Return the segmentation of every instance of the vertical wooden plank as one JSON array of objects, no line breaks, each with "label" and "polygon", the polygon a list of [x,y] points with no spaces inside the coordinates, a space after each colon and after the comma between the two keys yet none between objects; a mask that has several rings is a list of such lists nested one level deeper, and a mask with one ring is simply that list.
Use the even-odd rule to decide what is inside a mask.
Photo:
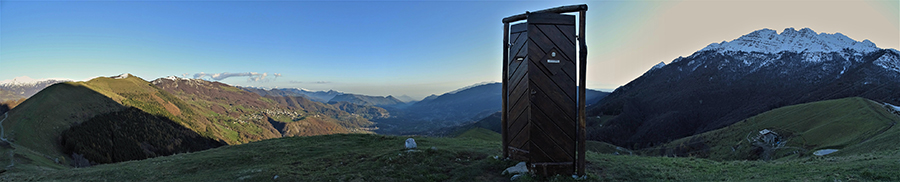
[{"label": "vertical wooden plank", "polygon": [[530,132],[526,129],[531,127],[529,121],[530,116],[527,112],[531,110],[528,104],[530,100],[527,96],[528,85],[527,82],[529,66],[523,61],[516,61],[516,58],[527,56],[526,45],[528,45],[526,28],[527,23],[521,23],[508,26],[509,30],[507,42],[508,47],[506,71],[506,107],[506,141],[506,151],[508,159],[528,161],[531,148],[529,146],[531,142],[528,136]]},{"label": "vertical wooden plank", "polygon": [[585,111],[586,70],[587,48],[585,40],[585,21],[586,6],[583,10],[579,11],[579,28],[578,41],[580,45],[579,62],[580,67],[579,72],[579,99],[578,128],[577,136],[578,138],[578,153],[576,161],[576,171],[579,176],[585,175],[585,154],[586,150],[585,143],[586,134]]},{"label": "vertical wooden plank", "polygon": [[503,23],[503,55],[502,88],[502,104],[501,125],[503,157],[506,158],[508,157],[508,138],[507,136],[509,132],[507,130],[507,103],[508,95],[507,91],[508,87],[508,81],[509,47],[509,23]]}]

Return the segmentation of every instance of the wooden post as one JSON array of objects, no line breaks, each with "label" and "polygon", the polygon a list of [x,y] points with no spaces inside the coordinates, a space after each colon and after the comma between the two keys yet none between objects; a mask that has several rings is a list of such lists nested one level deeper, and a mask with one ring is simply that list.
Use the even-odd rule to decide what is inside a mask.
[{"label": "wooden post", "polygon": [[507,84],[508,80],[509,49],[509,23],[504,22],[503,27],[503,49],[502,82],[502,93],[501,126],[502,142],[503,158],[508,158],[508,144],[507,117],[507,106],[508,88]]},{"label": "wooden post", "polygon": [[585,167],[586,137],[585,104],[586,84],[586,70],[587,48],[585,40],[585,32],[586,12],[587,8],[586,6],[581,10],[579,12],[579,28],[578,41],[580,45],[579,58],[579,91],[579,96],[578,130],[577,139],[578,137],[577,145],[576,172],[579,176],[585,175]]}]

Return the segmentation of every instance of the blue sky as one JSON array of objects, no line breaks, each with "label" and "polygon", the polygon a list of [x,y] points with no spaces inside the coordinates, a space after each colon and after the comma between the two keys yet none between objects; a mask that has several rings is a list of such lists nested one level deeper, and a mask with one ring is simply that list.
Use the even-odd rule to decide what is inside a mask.
[{"label": "blue sky", "polygon": [[811,28],[818,32],[840,32],[859,41],[869,39],[882,48],[900,48],[900,8],[897,1],[729,1],[723,2],[699,1],[232,1],[0,1],[0,81],[25,76],[32,78],[66,78],[78,80],[129,73],[150,80],[171,75],[193,77],[199,73],[211,74],[222,73],[253,75],[228,77],[219,81],[234,85],[325,90],[332,89],[346,92],[376,95],[408,95],[419,98],[432,94],[439,94],[479,82],[500,80],[502,24],[499,20],[506,16],[563,5],[588,3],[587,42],[589,47],[588,88],[611,89],[626,83],[661,61],[667,63],[679,56],[686,56],[710,43],[733,39],[758,29]]}]

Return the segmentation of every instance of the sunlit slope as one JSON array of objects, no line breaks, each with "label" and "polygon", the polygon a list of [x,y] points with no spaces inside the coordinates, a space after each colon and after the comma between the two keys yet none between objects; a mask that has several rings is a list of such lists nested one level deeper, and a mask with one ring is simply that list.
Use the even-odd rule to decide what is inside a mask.
[{"label": "sunlit slope", "polygon": [[[341,134],[306,137],[288,137],[223,147],[197,152],[83,168],[57,169],[14,169],[0,174],[0,180],[79,181],[85,180],[98,181],[326,181],[507,181],[511,175],[501,175],[505,167],[513,166],[516,162],[493,158],[500,155],[500,142],[479,139],[414,137],[420,149],[409,151],[402,146],[406,137],[387,136],[363,134]],[[837,157],[818,157],[769,162],[757,161],[718,161],[694,158],[655,157],[603,154],[590,151],[586,154],[588,181],[838,181],[867,181],[878,180],[885,181],[900,180],[900,165],[898,151],[883,151],[866,154]],[[550,181],[572,181],[570,176],[551,177]],[[544,177],[525,177],[524,181],[548,180]]]},{"label": "sunlit slope", "polygon": [[900,146],[900,128],[894,126],[900,118],[881,104],[864,98],[855,97],[841,99],[829,100],[789,106],[778,108],[749,118],[724,128],[676,140],[664,145],[645,150],[645,154],[676,156],[697,156],[720,160],[757,159],[761,149],[751,144],[751,140],[763,129],[774,131],[783,138],[784,146],[776,149],[774,158],[789,156],[793,157],[811,155],[815,150],[824,149],[839,149],[840,151],[829,155],[842,155],[861,154],[878,151],[895,150]]},{"label": "sunlit slope", "polygon": [[164,116],[173,120],[206,136],[210,137],[214,134],[203,124],[197,122],[209,122],[194,113],[195,109],[190,107],[181,100],[166,92],[154,86],[148,82],[138,77],[127,74],[127,76],[121,76],[113,78],[107,77],[98,77],[86,82],[74,82],[73,84],[81,85],[92,89],[110,98],[123,105],[134,107],[153,115]]},{"label": "sunlit slope", "polygon": [[264,97],[227,84],[202,80],[171,77],[157,79],[151,82],[155,86],[170,93],[196,109],[196,113],[208,119],[207,126],[221,135],[216,135],[231,144],[237,144],[285,136],[306,136],[341,133],[366,132],[360,128],[373,124],[364,117],[342,111],[335,107],[300,97]]}]

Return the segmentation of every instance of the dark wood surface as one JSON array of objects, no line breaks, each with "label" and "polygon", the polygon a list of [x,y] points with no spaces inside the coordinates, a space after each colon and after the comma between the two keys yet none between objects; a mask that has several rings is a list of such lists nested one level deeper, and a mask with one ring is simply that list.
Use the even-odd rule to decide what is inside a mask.
[{"label": "dark wood surface", "polygon": [[585,176],[585,166],[586,160],[585,156],[586,148],[586,125],[585,114],[586,77],[587,55],[588,53],[585,38],[586,13],[587,9],[586,4],[583,10],[579,10],[579,28],[578,32],[579,52],[579,98],[578,106],[579,126],[577,136],[579,145],[577,145],[577,158],[575,166],[576,172],[579,176]]},{"label": "dark wood surface", "polygon": [[508,139],[506,133],[508,133],[506,125],[507,125],[507,109],[507,104],[508,94],[507,92],[508,88],[507,84],[508,80],[507,73],[508,75],[508,63],[510,59],[508,54],[509,50],[509,23],[503,23],[503,40],[502,44],[503,50],[502,75],[502,83],[504,83],[502,86],[502,104],[501,108],[503,108],[501,111],[501,127],[502,139],[502,143],[503,157],[506,158],[509,156],[508,147]]},{"label": "dark wood surface", "polygon": [[509,157],[513,159],[526,161],[529,157],[530,143],[526,136],[530,135],[530,131],[526,129],[530,127],[528,119],[530,107],[528,97],[524,97],[527,87],[527,66],[523,61],[519,61],[515,58],[525,57],[527,51],[525,48],[527,38],[526,23],[512,25],[512,30],[509,37],[512,42],[509,55],[510,59],[506,64],[507,81],[505,85],[509,86],[506,93],[508,97],[507,102],[508,110],[506,127],[508,132],[502,134],[509,140],[505,149],[509,151]]},{"label": "dark wood surface", "polygon": [[[534,13],[557,13],[555,14],[564,13],[584,11],[587,11],[588,7],[586,4],[581,4],[579,5],[575,5],[563,6],[541,10],[533,12]],[[508,23],[516,21],[525,20],[531,12],[526,12],[526,13],[515,15],[501,19],[503,23]]]},{"label": "dark wood surface", "polygon": [[[586,63],[586,45],[584,41],[586,4],[556,7],[535,12],[529,12],[504,18],[503,107],[502,122],[504,155],[516,160],[527,161],[531,170],[543,175],[564,174],[573,174],[584,175],[585,129],[584,115]],[[577,37],[575,33],[576,25],[574,16],[559,13],[578,12],[579,17]],[[521,21],[527,21],[509,26],[509,22]],[[551,52],[556,52],[557,56],[550,56]],[[547,62],[552,59],[559,61]]]},{"label": "dark wood surface", "polygon": [[575,25],[575,21],[569,21],[575,19],[573,15],[568,15],[553,13],[548,13],[534,12],[536,13],[531,13],[527,15],[528,24],[541,24],[564,25]]},{"label": "dark wood surface", "polygon": [[[577,119],[576,57],[575,17],[570,15],[548,14],[532,14],[525,23],[512,25],[508,40],[511,44],[506,55],[509,61],[505,62],[505,84],[508,88],[505,93],[507,97],[506,133],[503,134],[507,141],[505,150],[508,150],[509,158],[520,159],[536,164],[552,164],[556,166],[544,166],[533,169],[548,174],[574,174],[574,162],[576,158],[576,147],[578,126]],[[557,63],[547,63],[551,59],[560,61]],[[561,167],[556,164],[562,164],[569,167]],[[521,62],[516,59],[525,58]],[[551,52],[557,52],[554,57]]]}]

